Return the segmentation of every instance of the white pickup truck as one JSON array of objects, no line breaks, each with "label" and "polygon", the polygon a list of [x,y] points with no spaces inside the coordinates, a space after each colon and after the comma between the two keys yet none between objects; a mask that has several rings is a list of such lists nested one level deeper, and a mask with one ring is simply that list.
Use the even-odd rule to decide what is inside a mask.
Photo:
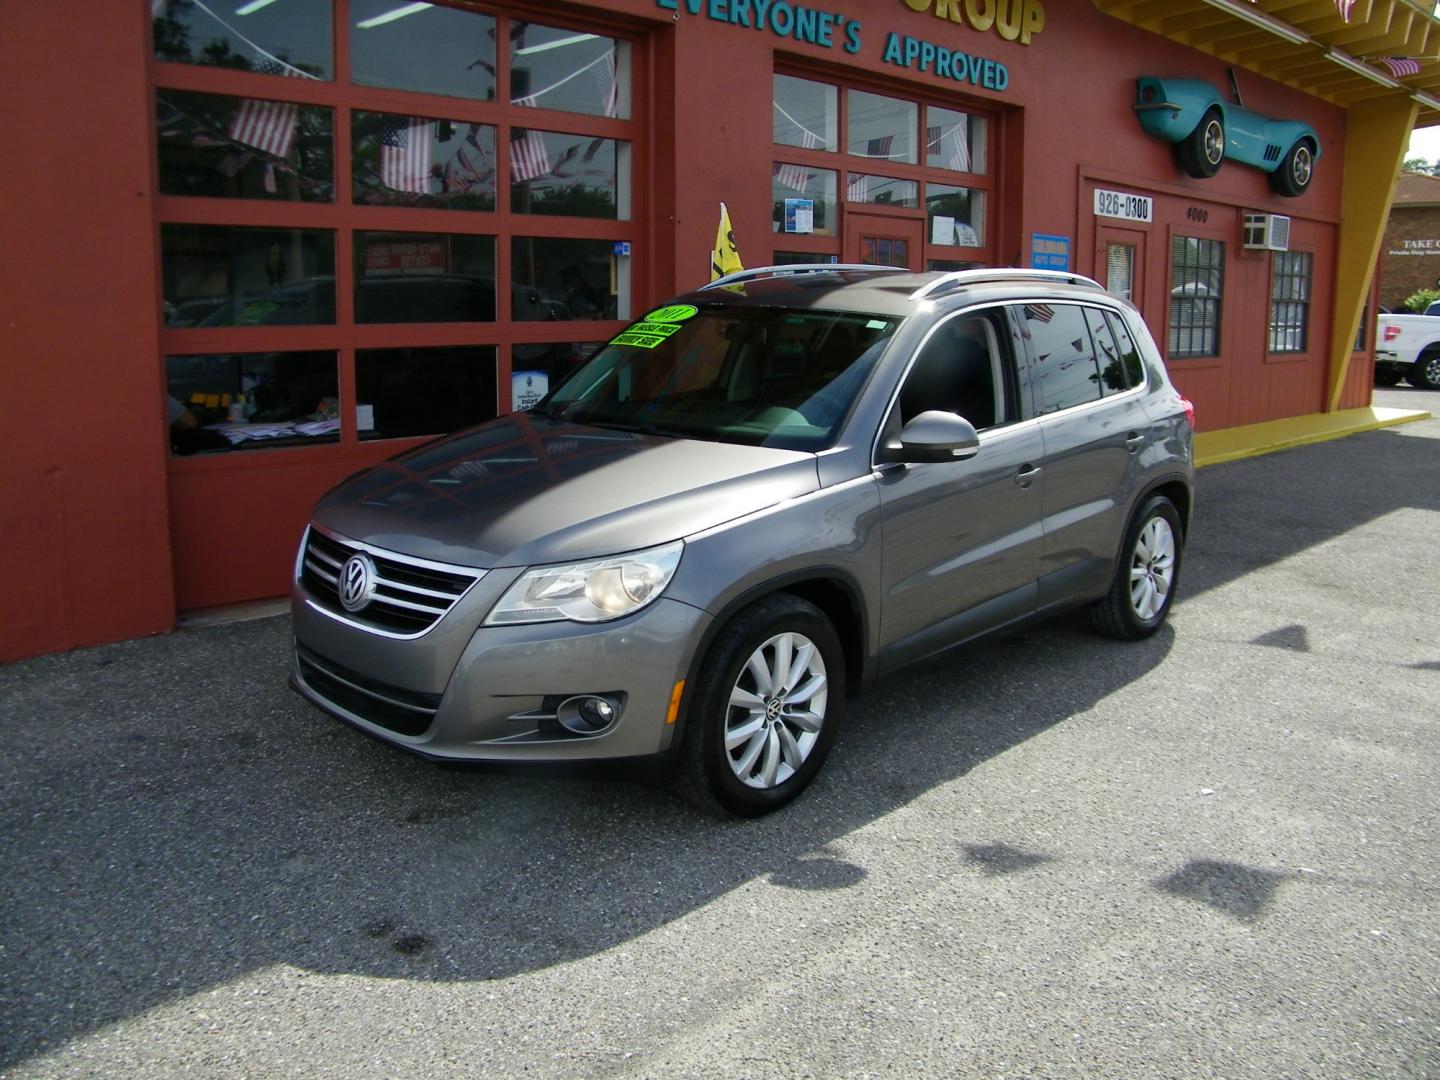
[{"label": "white pickup truck", "polygon": [[1440,302],[1429,305],[1424,314],[1380,314],[1377,321],[1374,380],[1378,386],[1394,386],[1403,378],[1416,387],[1433,390],[1440,389]]}]

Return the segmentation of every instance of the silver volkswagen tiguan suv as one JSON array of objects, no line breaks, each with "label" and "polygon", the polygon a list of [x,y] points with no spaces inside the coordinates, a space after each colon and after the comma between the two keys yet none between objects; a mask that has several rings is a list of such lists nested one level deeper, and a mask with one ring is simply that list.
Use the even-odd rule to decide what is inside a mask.
[{"label": "silver volkswagen tiguan suv", "polygon": [[1173,387],[1139,312],[1082,276],[1026,269],[933,273],[826,265],[745,270],[664,305],[618,335],[533,407],[405,452],[340,484],[318,502],[295,561],[293,685],[313,704],[369,734],[431,759],[503,762],[665,758],[689,796],[726,812],[753,817],[785,805],[813,779],[834,740],[848,698],[897,667],[1061,610],[1086,605],[1098,630],[1121,639],[1142,638],[1160,627],[1174,598],[1192,501],[1192,408]]}]

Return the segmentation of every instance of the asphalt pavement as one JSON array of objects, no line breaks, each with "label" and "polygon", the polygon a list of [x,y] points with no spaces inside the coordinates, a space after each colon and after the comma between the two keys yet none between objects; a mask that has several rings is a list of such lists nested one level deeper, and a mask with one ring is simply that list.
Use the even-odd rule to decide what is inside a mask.
[{"label": "asphalt pavement", "polygon": [[[0,682],[0,1076],[481,1076],[1440,1077],[1440,706],[1440,422],[1432,420],[1202,470],[1177,607],[1160,635],[1132,646],[1097,639],[1072,617],[910,669],[855,704],[817,785],[789,810],[749,824],[708,819],[656,785],[604,777],[442,770],[374,742],[311,709],[286,688],[287,618],[219,625],[5,666]],[[1436,407],[1440,395],[1398,389],[1376,403]]]}]

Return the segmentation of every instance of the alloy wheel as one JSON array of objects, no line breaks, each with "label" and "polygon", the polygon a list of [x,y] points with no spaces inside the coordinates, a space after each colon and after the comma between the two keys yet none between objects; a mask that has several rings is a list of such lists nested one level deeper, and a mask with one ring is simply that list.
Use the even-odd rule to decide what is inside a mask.
[{"label": "alloy wheel", "polygon": [[741,671],[730,694],[724,733],[725,752],[732,771],[740,781],[751,788],[770,789],[784,783],[799,770],[815,745],[823,728],[828,694],[825,662],[816,644],[803,634],[786,631],[767,640],[752,652]]},{"label": "alloy wheel", "polygon": [[1130,573],[1130,601],[1135,614],[1143,621],[1153,620],[1162,610],[1170,593],[1175,573],[1175,536],[1170,523],[1159,515],[1149,519],[1139,533],[1133,550]]}]

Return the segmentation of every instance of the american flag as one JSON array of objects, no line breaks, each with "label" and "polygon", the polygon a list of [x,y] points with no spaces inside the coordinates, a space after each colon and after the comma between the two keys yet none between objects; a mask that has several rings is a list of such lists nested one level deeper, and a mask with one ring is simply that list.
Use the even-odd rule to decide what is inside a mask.
[{"label": "american flag", "polygon": [[866,156],[873,158],[890,158],[894,135],[882,137],[868,140]]},{"label": "american flag", "polygon": [[847,192],[846,197],[848,202],[868,202],[869,188],[869,175],[863,174],[849,173],[847,177]]},{"label": "american flag", "polygon": [[793,164],[777,163],[774,168],[774,177],[784,187],[803,193],[807,190],[808,185],[814,174],[809,171],[803,166]]},{"label": "american flag", "polygon": [[615,50],[613,45],[590,70],[598,84],[604,109],[603,115],[607,117],[618,117],[618,83]]},{"label": "american flag", "polygon": [[387,116],[382,123],[380,152],[381,182],[392,190],[422,194],[428,192],[431,163],[431,120],[416,117]]},{"label": "american flag", "polygon": [[1024,311],[1027,318],[1042,323],[1049,323],[1054,316],[1054,310],[1049,305],[1029,305],[1025,306]]},{"label": "american flag", "polygon": [[510,169],[513,181],[518,183],[539,178],[550,172],[550,166],[542,132],[528,131],[524,136],[517,138],[512,135],[510,146]]},{"label": "american flag", "polygon": [[1377,61],[1386,66],[1394,77],[1399,78],[1405,76],[1411,76],[1420,74],[1421,68],[1418,61],[1409,57],[1375,57]]},{"label": "american flag", "polygon": [[968,136],[963,122],[952,126],[947,132],[943,127],[927,127],[927,157],[932,158],[939,157],[944,153],[946,143],[949,143],[949,156],[942,166],[955,171],[968,172],[972,168],[968,144]]},{"label": "american flag", "polygon": [[[299,106],[292,103],[246,98],[231,122],[227,134],[232,140],[281,158],[287,157],[297,127]],[[309,77],[306,73],[266,54],[257,62],[253,70],[262,74]]]}]

